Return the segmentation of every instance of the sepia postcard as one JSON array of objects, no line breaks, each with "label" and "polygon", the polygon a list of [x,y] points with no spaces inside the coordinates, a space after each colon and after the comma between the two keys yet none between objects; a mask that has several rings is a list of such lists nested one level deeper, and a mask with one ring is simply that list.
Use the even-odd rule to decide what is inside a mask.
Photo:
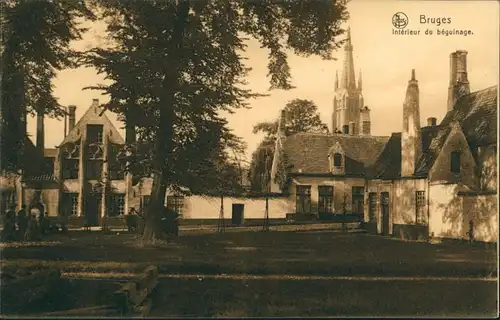
[{"label": "sepia postcard", "polygon": [[286,0],[4,0],[0,1],[1,64],[0,69],[0,313],[3,318],[219,318],[324,317],[495,318],[499,316],[498,275],[498,144],[500,4],[496,1]]}]

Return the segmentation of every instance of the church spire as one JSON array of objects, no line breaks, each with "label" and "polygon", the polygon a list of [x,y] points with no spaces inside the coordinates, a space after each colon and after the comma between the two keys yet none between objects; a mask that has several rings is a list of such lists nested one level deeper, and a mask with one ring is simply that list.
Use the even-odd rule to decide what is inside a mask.
[{"label": "church spire", "polygon": [[354,65],[353,56],[353,48],[351,40],[351,36],[350,27],[347,27],[347,35],[346,42],[344,48],[345,53],[344,60],[343,70],[341,82],[342,88],[350,89],[351,88],[355,88],[356,84],[355,77]]},{"label": "church spire", "polygon": [[358,84],[358,89],[361,90],[362,90],[362,77],[361,70],[359,71]]},{"label": "church spire", "polygon": [[338,72],[339,71],[336,71],[335,78],[335,89],[338,89],[339,85]]}]

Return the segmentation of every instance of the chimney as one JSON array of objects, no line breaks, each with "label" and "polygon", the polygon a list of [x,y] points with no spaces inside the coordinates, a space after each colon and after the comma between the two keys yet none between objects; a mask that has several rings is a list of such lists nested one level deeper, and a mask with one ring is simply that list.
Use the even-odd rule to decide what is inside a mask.
[{"label": "chimney", "polygon": [[99,105],[99,99],[93,99],[92,102],[92,106],[94,107],[98,107]]},{"label": "chimney", "polygon": [[354,135],[355,133],[355,123],[352,121],[350,121],[349,124],[349,132],[347,132],[351,135]]},{"label": "chimney", "polygon": [[349,125],[343,125],[342,129],[342,133],[344,134],[348,134],[349,132]]},{"label": "chimney", "polygon": [[68,134],[72,131],[75,126],[76,118],[76,107],[75,105],[72,105],[68,106]]},{"label": "chimney", "polygon": [[437,120],[435,117],[431,117],[427,118],[427,126],[436,126]]},{"label": "chimney", "polygon": [[467,72],[467,51],[462,50],[458,50],[450,54],[450,74],[449,87],[447,109],[448,111],[452,110],[455,104],[461,97],[470,93],[470,89]]},{"label": "chimney", "polygon": [[41,109],[37,111],[37,123],[36,146],[42,153],[43,155],[44,147],[44,110],[42,107]]},{"label": "chimney", "polygon": [[359,132],[363,135],[370,135],[371,133],[371,126],[370,113],[370,109],[366,106],[360,110],[360,114],[361,132]]},{"label": "chimney", "polygon": [[403,105],[403,126],[401,134],[401,176],[412,176],[414,175],[417,163],[420,158],[422,150],[421,130],[420,121],[419,94],[419,87],[415,75],[415,70],[412,69],[411,78],[408,82],[405,99]]}]

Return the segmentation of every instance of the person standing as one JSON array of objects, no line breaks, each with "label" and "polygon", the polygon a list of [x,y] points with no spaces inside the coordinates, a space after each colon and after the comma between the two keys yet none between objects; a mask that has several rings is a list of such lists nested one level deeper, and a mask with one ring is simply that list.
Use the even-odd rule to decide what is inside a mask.
[{"label": "person standing", "polygon": [[471,243],[471,245],[474,241],[474,222],[472,218],[469,222],[469,228],[468,232],[469,238],[469,243]]},{"label": "person standing", "polygon": [[35,241],[40,240],[40,227],[37,221],[36,215],[33,214],[29,220],[28,225],[28,230],[27,230],[25,239],[28,241]]},{"label": "person standing", "polygon": [[138,227],[138,214],[135,209],[134,207],[131,207],[126,218],[127,227],[129,232],[137,231]]},{"label": "person standing", "polygon": [[28,217],[26,211],[26,205],[23,204],[21,209],[18,211],[17,216],[17,223],[19,230],[19,236],[22,241],[25,237],[25,236],[28,226]]}]

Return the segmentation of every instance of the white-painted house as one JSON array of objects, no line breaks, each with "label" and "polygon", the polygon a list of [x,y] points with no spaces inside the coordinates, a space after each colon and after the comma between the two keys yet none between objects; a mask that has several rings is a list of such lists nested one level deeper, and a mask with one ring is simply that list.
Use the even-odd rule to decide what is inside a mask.
[{"label": "white-painted house", "polygon": [[[281,130],[276,142],[272,173],[273,181],[283,172],[278,168],[289,167],[285,174],[291,182],[282,191],[276,183],[272,187],[272,192],[285,191],[290,194],[289,200],[296,203],[295,213],[320,217],[326,214],[335,215],[341,213],[346,205],[348,211],[363,215],[368,230],[381,234],[412,239],[420,239],[429,237],[462,239],[468,238],[469,227],[472,222],[475,240],[496,243],[498,236],[497,118],[498,102],[498,87],[494,86],[471,93],[467,76],[467,51],[456,51],[450,55],[451,62],[448,110],[443,120],[438,125],[435,118],[429,118],[426,126],[421,128],[419,104],[420,91],[414,70],[412,71],[403,105],[402,131],[387,137],[370,136],[368,131],[354,130],[344,124],[343,131],[332,129],[333,135],[299,134],[287,137]],[[343,106],[334,105],[333,119],[345,119],[354,114],[351,109],[360,107],[355,103],[348,103],[351,96],[349,92],[355,89],[353,80],[338,89],[347,94]],[[347,65],[343,68],[351,75],[346,79],[353,79],[352,52],[346,50]],[[282,114],[281,127],[286,120],[286,115]],[[340,118],[335,116],[341,111]]]}]

